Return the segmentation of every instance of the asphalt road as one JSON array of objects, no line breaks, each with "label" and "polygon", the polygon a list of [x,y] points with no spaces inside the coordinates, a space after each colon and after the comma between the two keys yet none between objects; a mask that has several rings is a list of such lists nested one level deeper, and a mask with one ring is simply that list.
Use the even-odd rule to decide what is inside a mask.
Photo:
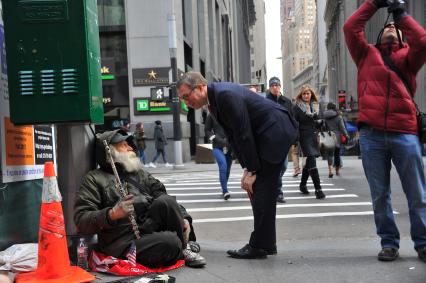
[{"label": "asphalt road", "polygon": [[[301,196],[297,191],[299,179],[291,177],[292,163],[284,179],[286,204],[277,206],[277,238],[278,254],[262,260],[240,260],[229,258],[225,250],[239,248],[248,242],[253,223],[248,199],[238,186],[241,170],[237,164],[233,165],[230,182],[231,200],[225,201],[221,200],[216,165],[200,166],[201,171],[197,171],[197,165],[193,165],[193,170],[175,171],[158,171],[151,172],[164,182],[170,194],[174,195],[189,210],[195,221],[194,225],[198,240],[202,247],[202,255],[209,261],[205,268],[199,269],[181,268],[167,273],[177,278],[176,282],[396,282],[426,282],[426,264],[418,259],[409,235],[409,223],[406,200],[395,170],[392,170],[393,205],[401,235],[400,258],[393,262],[384,263],[377,260],[377,254],[380,249],[379,241],[375,233],[369,189],[365,179],[360,160],[352,157],[345,157],[342,176],[329,179],[325,161],[318,159],[320,175],[327,198],[323,200]],[[101,276],[96,282],[108,282],[109,277]]]}]

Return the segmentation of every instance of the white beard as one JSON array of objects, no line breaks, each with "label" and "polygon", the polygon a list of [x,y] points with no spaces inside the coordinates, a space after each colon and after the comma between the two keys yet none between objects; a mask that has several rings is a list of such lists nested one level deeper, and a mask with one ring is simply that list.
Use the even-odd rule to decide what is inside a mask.
[{"label": "white beard", "polygon": [[115,146],[111,146],[111,153],[115,163],[118,163],[122,165],[125,171],[129,173],[134,172],[141,170],[142,170],[143,167],[138,156],[133,152],[119,152],[113,147]]}]

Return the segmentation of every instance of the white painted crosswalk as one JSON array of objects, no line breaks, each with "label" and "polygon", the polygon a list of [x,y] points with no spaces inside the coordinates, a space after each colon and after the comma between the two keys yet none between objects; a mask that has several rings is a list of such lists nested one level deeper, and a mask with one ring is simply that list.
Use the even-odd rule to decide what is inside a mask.
[{"label": "white painted crosswalk", "polygon": [[[213,171],[205,172],[175,173],[162,176],[158,178],[164,183],[169,194],[176,197],[177,201],[185,206],[194,219],[194,223],[211,223],[245,221],[249,221],[253,219],[252,212],[249,199],[246,194],[240,187],[240,174],[241,170],[233,169],[228,184],[228,188],[231,194],[231,198],[226,201],[222,199],[221,188],[218,179],[218,172]],[[334,217],[357,216],[364,216],[373,214],[371,201],[360,201],[358,196],[354,190],[349,190],[344,187],[335,187],[331,179],[322,180],[322,187],[327,196],[325,200],[317,200],[313,193],[314,190],[312,182],[308,182],[308,188],[312,193],[309,195],[301,195],[298,189],[299,185],[300,179],[291,177],[289,172],[283,176],[283,188],[286,204],[277,204],[277,220],[283,219],[302,218]]]}]

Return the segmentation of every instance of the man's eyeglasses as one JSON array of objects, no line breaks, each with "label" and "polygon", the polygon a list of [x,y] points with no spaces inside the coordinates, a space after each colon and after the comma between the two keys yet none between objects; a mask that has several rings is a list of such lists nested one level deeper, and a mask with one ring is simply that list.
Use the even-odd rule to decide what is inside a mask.
[{"label": "man's eyeglasses", "polygon": [[197,87],[193,87],[195,88],[192,88],[189,92],[182,95],[181,98],[182,99],[186,101],[188,100],[192,93],[195,89]]}]

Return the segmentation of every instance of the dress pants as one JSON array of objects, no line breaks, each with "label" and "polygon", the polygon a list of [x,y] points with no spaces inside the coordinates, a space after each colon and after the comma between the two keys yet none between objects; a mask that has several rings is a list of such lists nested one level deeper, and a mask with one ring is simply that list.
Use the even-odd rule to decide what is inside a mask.
[{"label": "dress pants", "polygon": [[252,207],[254,218],[254,230],[251,234],[249,243],[252,248],[260,248],[268,250],[272,250],[276,249],[276,196],[278,180],[284,160],[281,162],[276,164],[272,164],[264,160],[261,160],[262,169],[256,172],[256,180],[253,187]]}]

